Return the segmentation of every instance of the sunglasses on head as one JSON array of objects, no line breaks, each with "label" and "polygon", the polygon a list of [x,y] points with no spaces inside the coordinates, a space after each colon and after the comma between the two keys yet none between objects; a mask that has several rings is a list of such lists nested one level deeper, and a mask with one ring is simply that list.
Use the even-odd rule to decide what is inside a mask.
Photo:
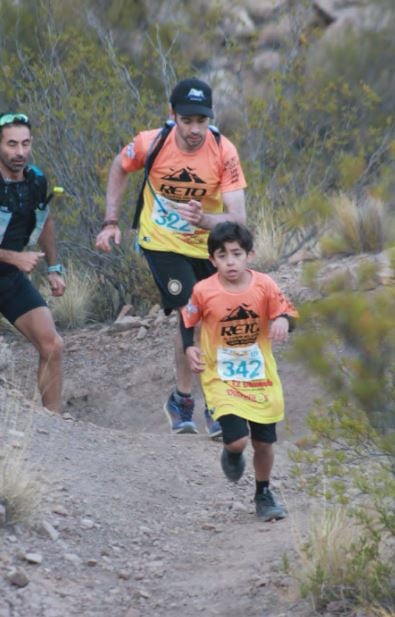
[{"label": "sunglasses on head", "polygon": [[5,114],[0,116],[0,127],[17,122],[25,124],[29,126],[30,128],[30,124],[28,116],[24,114]]}]

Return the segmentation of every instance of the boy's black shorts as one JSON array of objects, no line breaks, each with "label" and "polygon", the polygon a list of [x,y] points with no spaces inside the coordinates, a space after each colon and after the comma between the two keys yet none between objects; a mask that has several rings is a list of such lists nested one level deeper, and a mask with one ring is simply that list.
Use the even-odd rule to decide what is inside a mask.
[{"label": "boy's black shorts", "polygon": [[13,325],[17,319],[29,311],[38,307],[47,306],[46,302],[24,273],[18,272],[0,276],[0,313]]},{"label": "boy's black shorts", "polygon": [[276,423],[267,424],[263,424],[250,421],[233,414],[229,414],[220,417],[218,420],[222,429],[222,435],[224,444],[229,444],[243,437],[245,437],[251,434],[251,439],[257,441],[271,444],[277,441],[276,428]]},{"label": "boy's black shorts", "polygon": [[194,258],[171,252],[152,251],[144,248],[142,250],[161,295],[162,301],[162,305],[166,314],[170,314],[173,309],[177,309],[187,305],[195,283],[212,275],[216,270],[208,259]]}]

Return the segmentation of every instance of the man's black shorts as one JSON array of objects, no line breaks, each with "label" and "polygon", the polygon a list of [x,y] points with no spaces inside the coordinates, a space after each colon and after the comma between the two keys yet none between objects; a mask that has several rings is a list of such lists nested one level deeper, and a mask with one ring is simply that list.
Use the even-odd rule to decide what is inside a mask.
[{"label": "man's black shorts", "polygon": [[218,420],[222,429],[223,442],[227,445],[243,437],[245,437],[251,434],[251,439],[259,442],[268,443],[273,443],[277,441],[276,428],[276,423],[264,424],[248,421],[234,414],[229,414],[220,417]]},{"label": "man's black shorts", "polygon": [[33,309],[47,305],[45,301],[24,273],[19,271],[8,275],[0,276],[0,311],[9,322],[13,324],[21,316]]},{"label": "man's black shorts", "polygon": [[174,309],[183,307],[187,304],[192,292],[192,289],[195,283],[212,275],[216,270],[208,259],[202,259],[184,256],[180,254],[169,252],[152,251],[144,248],[143,252],[162,298],[162,305],[166,314],[168,314]]}]

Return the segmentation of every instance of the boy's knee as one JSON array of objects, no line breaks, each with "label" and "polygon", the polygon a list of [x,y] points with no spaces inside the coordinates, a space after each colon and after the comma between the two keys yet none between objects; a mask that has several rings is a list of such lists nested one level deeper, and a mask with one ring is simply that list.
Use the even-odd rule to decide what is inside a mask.
[{"label": "boy's knee", "polygon": [[238,453],[244,452],[242,451],[246,448],[248,441],[248,437],[241,437],[241,438],[226,444],[226,449],[230,451],[231,452]]},{"label": "boy's knee", "polygon": [[260,453],[268,453],[272,451],[273,445],[272,443],[268,443],[259,441],[252,439],[251,442],[253,448],[255,452]]}]

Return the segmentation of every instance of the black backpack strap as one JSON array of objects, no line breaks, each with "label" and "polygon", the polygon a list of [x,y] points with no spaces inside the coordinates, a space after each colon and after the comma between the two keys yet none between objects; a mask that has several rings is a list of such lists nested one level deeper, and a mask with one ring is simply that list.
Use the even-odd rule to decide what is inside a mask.
[{"label": "black backpack strap", "polygon": [[144,198],[143,197],[145,185],[147,181],[149,173],[156,158],[169,134],[175,124],[173,121],[167,121],[152,142],[146,158],[144,173],[144,179],[138,196],[132,225],[132,229],[137,229],[144,202]]},{"label": "black backpack strap", "polygon": [[32,205],[34,209],[45,209],[50,200],[51,196],[47,196],[47,181],[45,176],[41,170],[34,166],[27,166],[24,171],[24,175],[29,186],[29,189],[31,193]]}]

